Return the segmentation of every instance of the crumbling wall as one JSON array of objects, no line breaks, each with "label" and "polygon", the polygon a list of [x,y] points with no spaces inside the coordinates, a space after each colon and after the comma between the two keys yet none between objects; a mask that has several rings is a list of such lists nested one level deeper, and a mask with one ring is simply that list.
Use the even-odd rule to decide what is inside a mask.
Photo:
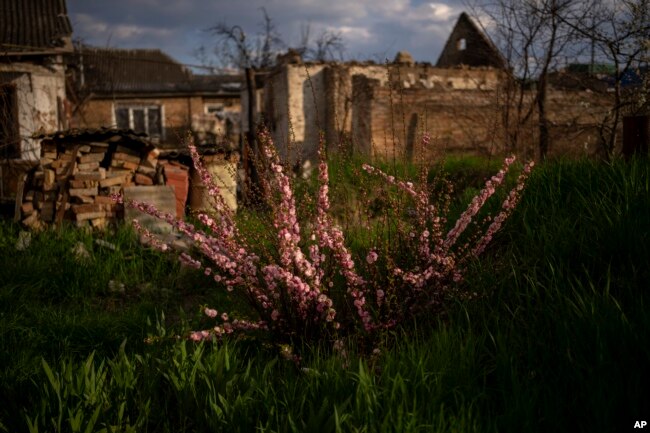
[{"label": "crumbling wall", "polygon": [[[27,62],[4,63],[0,64],[0,75],[10,77],[9,82],[16,87],[16,109],[18,121],[19,146],[14,156],[18,159],[6,159],[0,160],[0,201],[13,201],[16,196],[21,179],[28,169],[38,163],[41,151],[40,146],[40,141],[33,138],[34,133],[50,133],[62,128],[65,124],[65,77],[62,64],[59,59],[47,67]],[[14,110],[14,107],[5,107],[5,109]]]},{"label": "crumbling wall", "polygon": [[39,141],[32,138],[33,134],[54,132],[64,126],[65,119],[64,112],[64,102],[66,98],[65,89],[65,76],[63,67],[60,62],[55,62],[47,67],[36,64],[15,62],[17,63],[0,64],[0,73],[14,74],[15,78],[10,82],[16,86],[18,109],[19,132],[21,141],[20,146],[20,159],[24,160],[37,161],[40,157]]},{"label": "crumbling wall", "polygon": [[[324,131],[328,148],[334,149],[341,145],[350,146],[354,151],[380,159],[405,158],[409,160],[438,158],[449,153],[465,153],[485,155],[512,153],[528,158],[537,156],[538,129],[534,90],[524,91],[521,100],[505,95],[517,85],[503,70],[487,67],[438,68],[427,64],[406,63],[383,65],[351,63],[285,64],[268,80],[264,89],[265,106],[275,138],[283,158],[287,156],[288,142],[297,147],[291,154],[292,163],[299,157],[315,159],[319,130]],[[591,155],[599,151],[598,127],[611,105],[610,96],[587,90],[570,90],[550,89],[548,97],[549,119],[551,123],[551,146],[549,155]],[[421,138],[425,131],[432,137],[426,149],[421,149]]]}]

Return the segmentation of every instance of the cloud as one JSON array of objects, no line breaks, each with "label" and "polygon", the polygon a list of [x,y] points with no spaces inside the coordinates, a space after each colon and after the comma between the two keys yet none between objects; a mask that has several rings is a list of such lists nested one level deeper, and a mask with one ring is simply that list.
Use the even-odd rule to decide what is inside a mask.
[{"label": "cloud", "polygon": [[428,5],[432,13],[432,17],[439,21],[448,21],[451,17],[456,15],[457,13],[455,9],[445,4],[439,3],[429,3]]},{"label": "cloud", "polygon": [[205,30],[219,23],[241,26],[248,35],[259,33],[262,16],[260,8],[264,7],[288,46],[298,44],[303,26],[309,25],[314,36],[325,30],[340,32],[344,39],[349,55],[360,59],[373,57],[376,52],[391,58],[398,50],[409,50],[417,60],[434,61],[449,33],[457,16],[462,10],[461,0],[438,0],[433,2],[424,0],[250,0],[243,1],[231,0],[113,0],[109,1],[67,0],[75,34],[96,45],[105,44],[109,37],[112,46],[131,48],[140,46],[144,48],[159,47],[183,62],[196,63],[191,54],[198,46],[205,45],[208,49],[215,45],[215,37]]}]

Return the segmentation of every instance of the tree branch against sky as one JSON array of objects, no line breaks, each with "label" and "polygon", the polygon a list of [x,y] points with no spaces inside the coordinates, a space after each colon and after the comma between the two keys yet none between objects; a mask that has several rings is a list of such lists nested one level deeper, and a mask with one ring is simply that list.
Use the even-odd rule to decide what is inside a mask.
[{"label": "tree branch against sky", "polygon": [[610,158],[615,150],[620,122],[626,112],[633,114],[634,107],[644,105],[638,101],[647,97],[647,91],[625,95],[622,84],[625,76],[634,73],[638,73],[638,68],[648,64],[648,41],[650,41],[650,0],[621,0],[617,1],[579,0],[573,2],[569,11],[561,20],[575,31],[584,43],[592,47],[591,63],[598,62],[612,65],[614,70],[613,81],[613,105],[609,113],[602,121],[600,126],[601,144],[606,157]]},{"label": "tree branch against sky", "polygon": [[[533,113],[537,112],[538,126],[538,149],[540,158],[544,159],[548,153],[550,145],[549,124],[547,109],[548,74],[566,60],[562,55],[568,53],[567,48],[574,39],[574,31],[559,18],[569,7],[571,0],[478,0],[467,4],[485,31],[490,34],[506,60],[515,80],[505,85],[505,111],[503,115],[510,148],[516,149],[522,146],[522,129],[530,120]],[[527,90],[527,83],[537,81],[532,100],[526,96],[532,93]]]},{"label": "tree branch against sky", "polygon": [[[550,141],[546,102],[549,73],[562,69],[573,63],[591,64],[590,73],[594,72],[594,62],[613,66],[613,100],[611,110],[599,125],[601,146],[606,157],[611,157],[617,141],[617,135],[624,107],[639,104],[625,99],[622,87],[623,77],[640,64],[650,38],[650,0],[622,0],[618,1],[588,0],[469,0],[468,6],[486,32],[490,35],[505,57],[518,84],[506,87],[506,112],[504,116],[510,146],[514,148],[520,145],[522,127],[536,111],[538,122],[538,146],[540,158],[544,158],[549,151]],[[527,100],[526,95],[530,93],[526,85],[535,81],[533,101]]]}]

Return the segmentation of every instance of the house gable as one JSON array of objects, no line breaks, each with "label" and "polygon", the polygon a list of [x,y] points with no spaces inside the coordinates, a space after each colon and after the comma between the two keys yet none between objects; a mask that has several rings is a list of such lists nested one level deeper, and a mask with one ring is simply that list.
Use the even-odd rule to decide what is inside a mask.
[{"label": "house gable", "polygon": [[463,65],[473,67],[492,67],[502,69],[506,69],[506,63],[503,57],[498,50],[485,34],[472,20],[464,11],[460,16],[450,35],[438,60],[436,66],[440,68],[451,68]]}]

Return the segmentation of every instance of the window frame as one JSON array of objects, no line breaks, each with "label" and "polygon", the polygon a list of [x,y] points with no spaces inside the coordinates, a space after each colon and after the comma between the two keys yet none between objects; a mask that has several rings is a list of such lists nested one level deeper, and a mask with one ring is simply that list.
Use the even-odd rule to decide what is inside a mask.
[{"label": "window frame", "polygon": [[[117,128],[119,128],[117,117],[117,110],[124,109],[128,110],[128,129],[131,129],[137,132],[141,132],[135,130],[134,111],[141,110],[144,112],[144,124],[145,128],[144,132],[148,135],[150,139],[154,139],[158,138],[161,141],[165,139],[164,104],[137,104],[121,103],[119,104],[114,104],[112,112],[113,118],[113,124]],[[159,127],[160,133],[156,135],[151,135],[149,123],[149,110],[158,110],[160,114]]]}]

